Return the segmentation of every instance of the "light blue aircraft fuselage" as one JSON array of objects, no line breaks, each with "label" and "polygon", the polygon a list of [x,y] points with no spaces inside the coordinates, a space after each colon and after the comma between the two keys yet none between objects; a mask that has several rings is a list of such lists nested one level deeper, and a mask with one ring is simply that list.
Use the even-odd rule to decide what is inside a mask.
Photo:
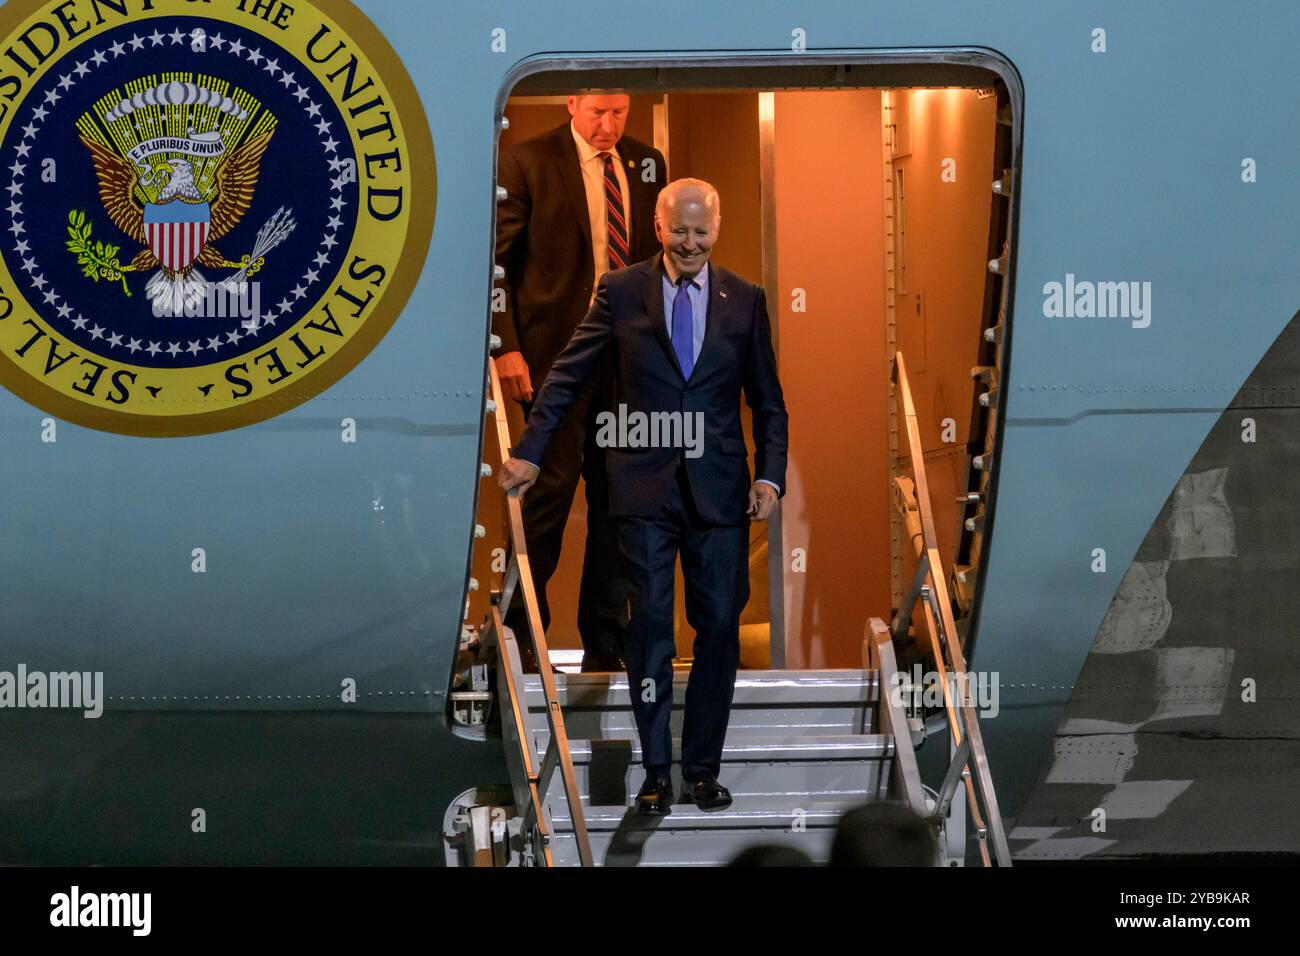
[{"label": "light blue aircraft fuselage", "polygon": [[[1058,726],[1122,578],[1198,449],[1296,313],[1300,198],[1295,6],[1100,2],[1081,7],[1040,3],[676,2],[621,8],[583,0],[546,4],[356,0],[408,71],[423,105],[436,159],[436,213],[427,259],[392,329],[342,379],[312,398],[258,423],[190,437],[137,437],[57,421],[57,442],[41,440],[47,412],[8,390],[0,391],[5,487],[0,555],[0,667],[104,673],[105,716],[0,710],[0,856],[6,861],[249,860],[438,861],[442,809],[469,786],[506,782],[501,755],[490,745],[455,738],[446,725],[447,693],[463,619],[483,448],[497,138],[505,99],[519,77],[545,68],[717,62],[744,65],[958,55],[1003,75],[1012,93],[1020,163],[1010,257],[1014,276],[996,462],[996,498],[974,614],[974,668],[1000,674],[1000,713],[983,731],[1005,814],[1018,816],[1043,772],[1049,785],[1087,782],[1091,764],[1061,760]],[[1294,655],[1278,658],[1237,648],[1216,683],[1227,722],[1246,678],[1255,680],[1265,721],[1241,732],[1295,740],[1294,705],[1266,699],[1297,682]],[[1070,282],[1142,282],[1148,313],[1132,319],[1054,315],[1048,284]],[[1101,714],[1090,733],[1132,737],[1143,760],[1141,721]],[[1300,838],[1267,831],[1240,849],[1300,850]],[[209,842],[196,848],[189,826],[192,807],[207,808]],[[1241,548],[1220,556],[1222,574],[1250,580]],[[1135,852],[1180,852],[1176,841],[1135,837]],[[1198,647],[1224,646],[1223,621],[1202,631]],[[1242,539],[1250,501],[1228,496]],[[806,53],[791,50],[793,30],[806,30]],[[343,420],[354,419],[356,442],[339,440]],[[1294,426],[1260,414],[1261,428]],[[1264,645],[1283,636],[1255,630]],[[1102,771],[1092,783],[1119,785]]]}]

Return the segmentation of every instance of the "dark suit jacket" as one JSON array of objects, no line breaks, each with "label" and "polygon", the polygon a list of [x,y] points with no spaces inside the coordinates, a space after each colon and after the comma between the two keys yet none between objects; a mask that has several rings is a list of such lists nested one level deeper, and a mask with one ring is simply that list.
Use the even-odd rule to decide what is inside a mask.
[{"label": "dark suit jacket", "polygon": [[690,489],[701,518],[712,524],[745,523],[750,476],[740,414],[741,392],[752,409],[757,478],[766,479],[784,490],[787,455],[787,416],[774,355],[763,289],[711,263],[708,308],[703,345],[689,381],[683,378],[664,323],[662,254],[602,277],[594,303],[554,365],[532,409],[527,428],[514,455],[537,464],[556,426],[581,392],[589,376],[606,356],[614,360],[614,405],[626,404],[628,411],[703,413],[704,441],[700,458],[685,457],[682,448],[607,448],[611,515],[649,517],[659,514],[681,461],[685,460]]},{"label": "dark suit jacket", "polygon": [[[507,199],[496,207],[496,261],[507,273],[496,285],[505,290],[505,311],[493,314],[493,332],[503,340],[498,354],[519,350],[528,364],[533,387],[539,388],[550,366],[589,307],[594,272],[591,227],[577,146],[567,123],[550,132],[501,150],[497,182],[507,190]],[[666,165],[659,151],[625,135],[617,144],[628,182],[632,261],[648,258],[659,248],[653,225],[654,205],[666,179]],[[643,162],[654,160],[654,181],[643,182]]]}]

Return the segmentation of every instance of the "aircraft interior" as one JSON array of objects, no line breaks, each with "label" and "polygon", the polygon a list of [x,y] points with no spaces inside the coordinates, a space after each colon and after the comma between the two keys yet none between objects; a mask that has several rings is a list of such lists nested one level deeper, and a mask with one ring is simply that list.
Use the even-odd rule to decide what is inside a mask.
[{"label": "aircraft interior", "polygon": [[[742,668],[832,668],[861,666],[861,634],[844,632],[841,622],[893,617],[915,570],[915,554],[896,478],[912,474],[889,373],[896,352],[904,354],[916,408],[940,547],[963,617],[973,603],[984,524],[987,470],[995,426],[997,349],[985,332],[999,327],[996,261],[1005,238],[1007,202],[991,186],[1005,175],[1008,110],[999,118],[998,81],[985,77],[986,86],[861,86],[865,79],[804,76],[728,71],[724,84],[686,68],[654,71],[662,92],[640,92],[633,77],[544,73],[523,78],[510,93],[501,145],[508,146],[568,122],[564,90],[610,81],[632,91],[626,134],[658,147],[668,160],[668,180],[689,176],[713,182],[722,199],[722,227],[712,260],[765,287],[790,423],[790,482],[776,520],[751,526],[749,603],[742,618]],[[569,517],[562,560],[548,590],[553,616],[547,640],[557,667],[575,669],[582,656],[575,620],[585,532],[585,497],[580,487]],[[487,477],[481,486],[479,517],[492,547],[476,547],[472,576],[481,582],[500,578],[500,495]],[[679,663],[689,665],[692,633],[685,621],[679,571],[677,623]],[[481,620],[490,593],[472,593],[469,620]],[[509,402],[511,437],[523,432],[523,412]],[[484,461],[498,457],[490,435]]]}]

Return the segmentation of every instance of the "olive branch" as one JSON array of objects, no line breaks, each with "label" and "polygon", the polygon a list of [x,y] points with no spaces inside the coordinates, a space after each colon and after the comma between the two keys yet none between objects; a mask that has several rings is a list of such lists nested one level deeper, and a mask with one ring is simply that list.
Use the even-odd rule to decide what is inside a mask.
[{"label": "olive branch", "polygon": [[82,211],[72,210],[69,215],[67,248],[77,256],[77,260],[85,275],[97,282],[102,278],[112,282],[120,279],[125,296],[131,297],[120,263],[117,257],[120,247],[107,244],[98,240],[91,241],[91,226]]}]

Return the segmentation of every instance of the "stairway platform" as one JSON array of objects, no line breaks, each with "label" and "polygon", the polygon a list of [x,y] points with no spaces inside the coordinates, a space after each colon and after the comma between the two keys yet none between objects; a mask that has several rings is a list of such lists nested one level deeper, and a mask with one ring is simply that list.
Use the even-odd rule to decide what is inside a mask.
[{"label": "stairway platform", "polygon": [[[764,670],[742,671],[737,674],[732,707],[739,707],[785,703],[861,705],[875,703],[878,687],[877,672],[858,669],[796,671],[784,670]],[[625,672],[555,674],[559,703],[566,713],[572,708],[630,708],[628,680]],[[544,706],[544,697],[540,675],[525,674],[524,691],[530,708]],[[688,672],[678,671],[674,673],[674,708],[681,705],[689,676]]]},{"label": "stairway platform", "polygon": [[[741,671],[737,678],[729,720],[730,727],[764,731],[774,736],[806,734],[833,735],[872,733],[874,725],[878,687],[876,671],[847,669],[810,671]],[[592,673],[555,676],[557,693],[569,735],[577,738],[624,737],[636,735],[626,673]],[[524,675],[525,719],[534,734],[547,731],[544,693],[539,675]],[[678,672],[674,677],[671,723],[673,735],[680,735],[688,674]]]}]

